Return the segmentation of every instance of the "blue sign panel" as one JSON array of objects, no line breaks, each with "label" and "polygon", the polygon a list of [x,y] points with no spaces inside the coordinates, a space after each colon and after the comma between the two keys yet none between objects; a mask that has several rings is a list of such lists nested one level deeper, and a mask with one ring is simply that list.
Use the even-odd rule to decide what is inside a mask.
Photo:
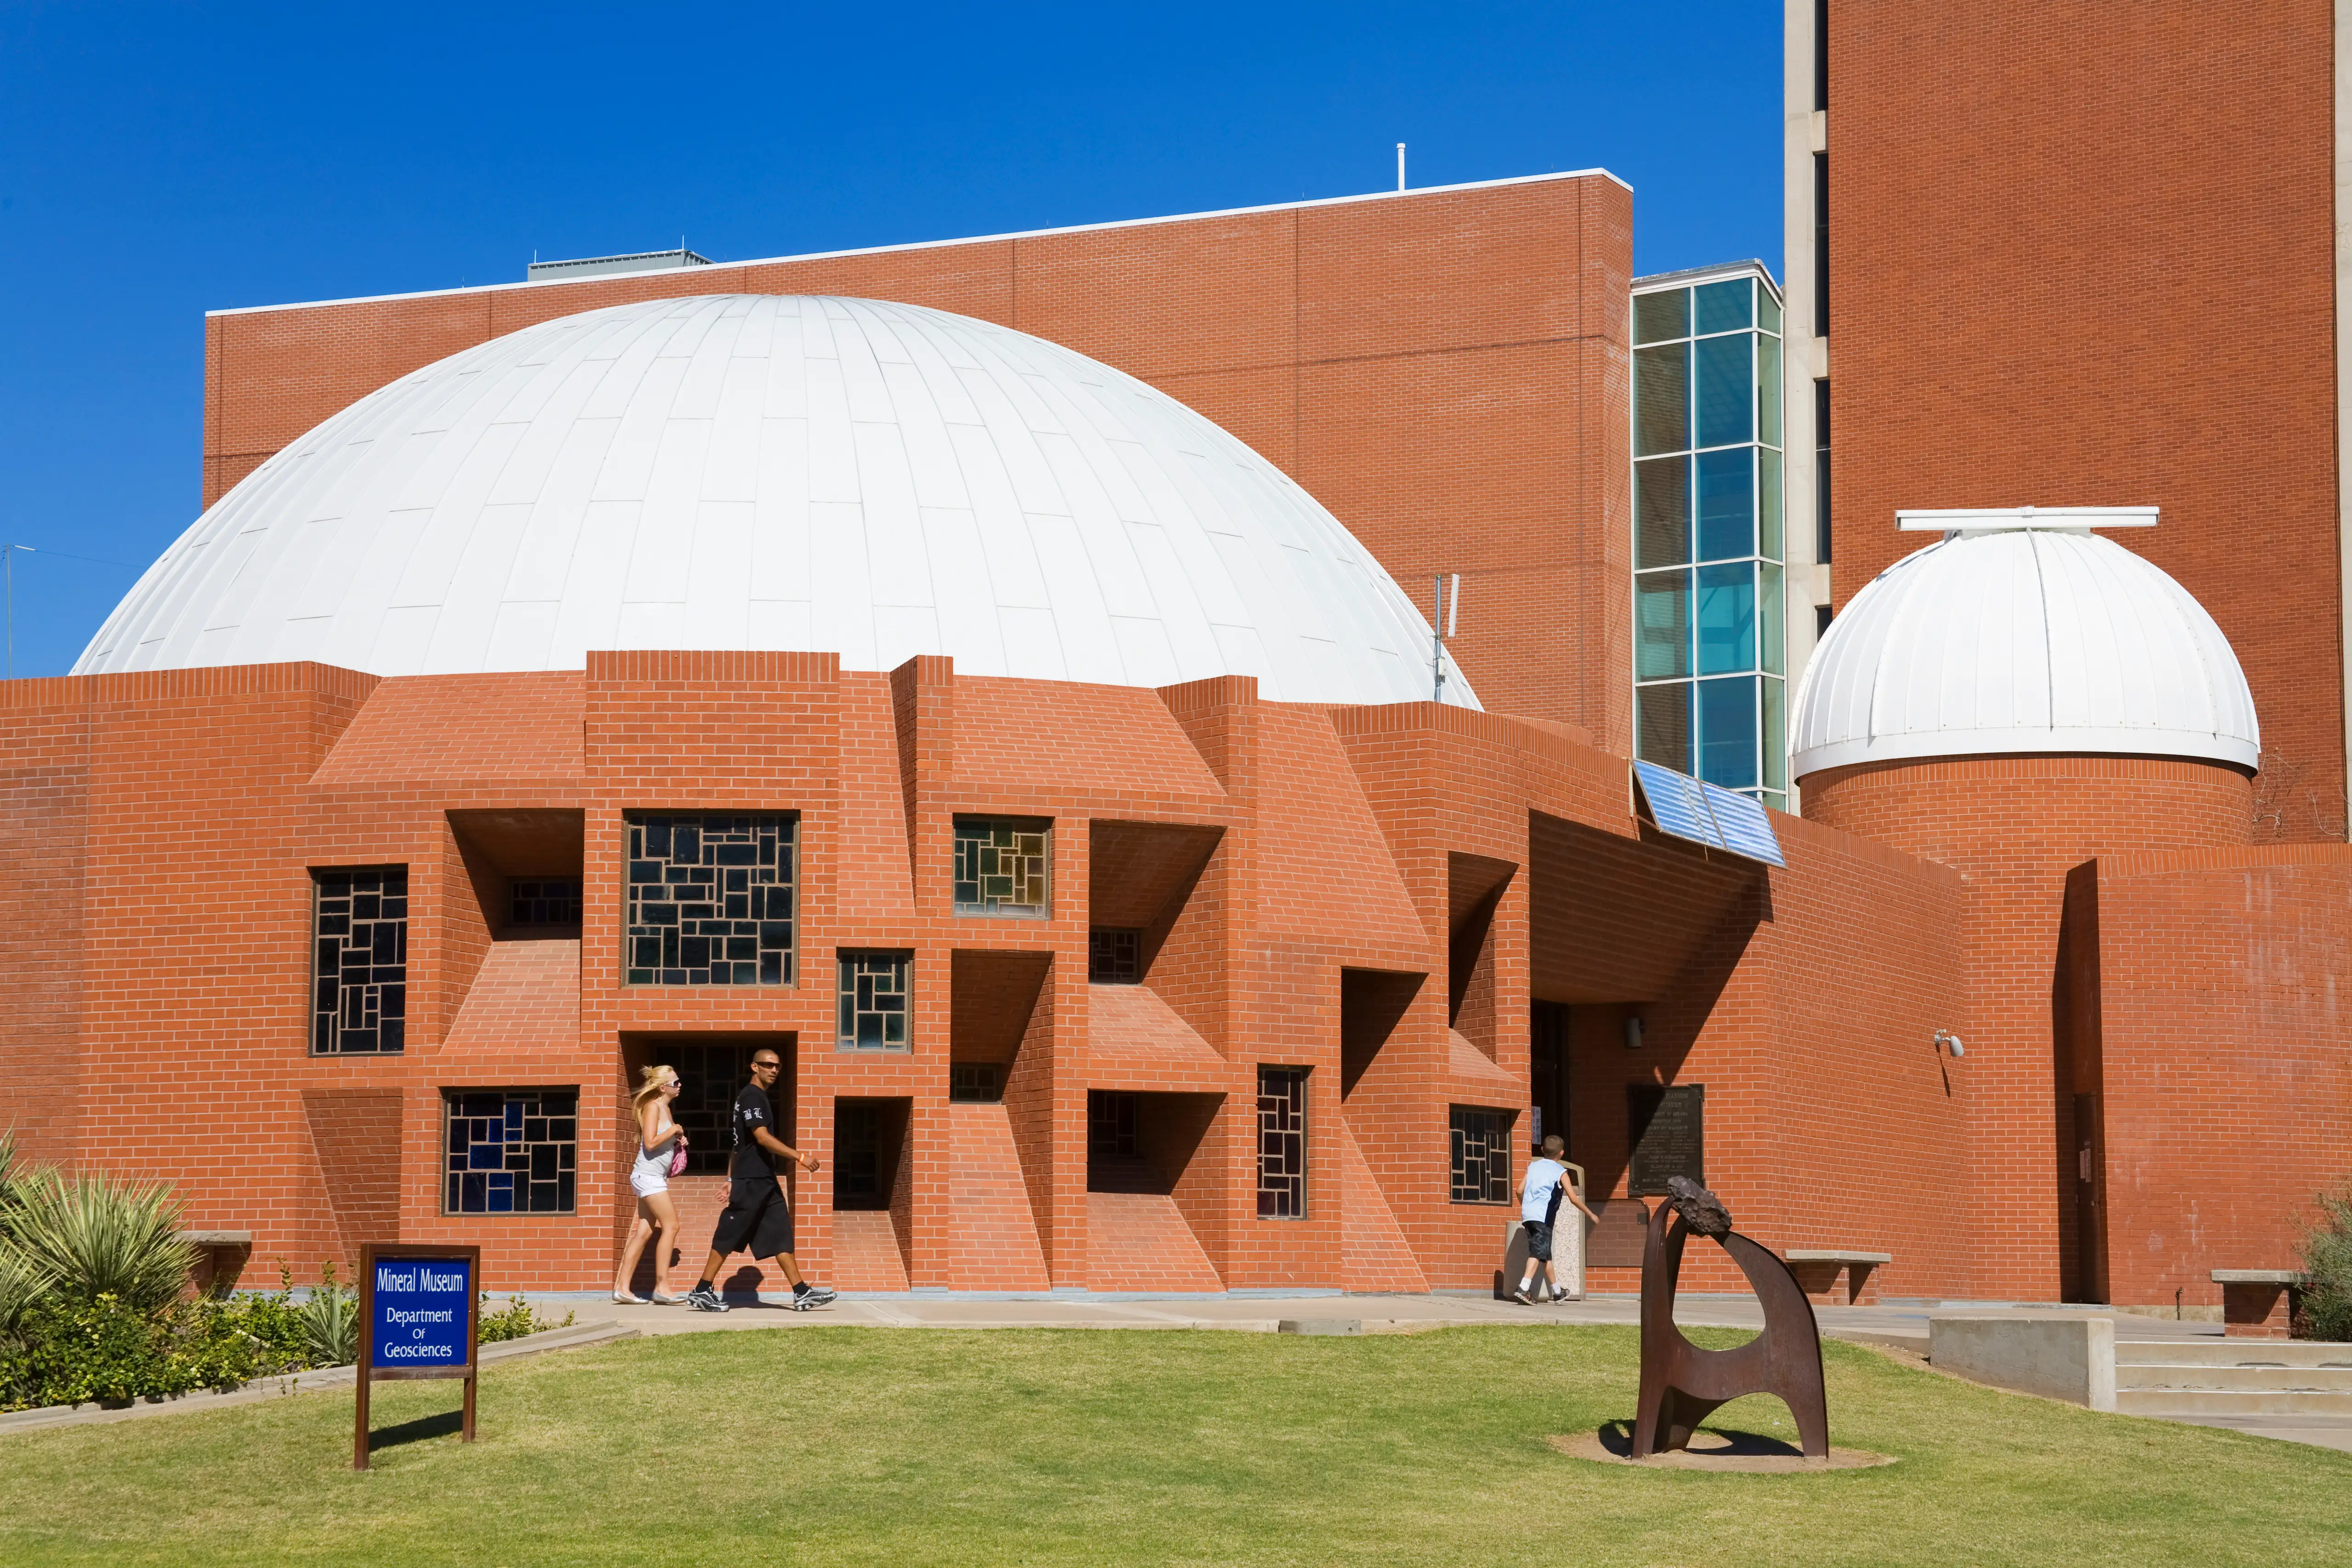
[{"label": "blue sign panel", "polygon": [[371,1366],[383,1369],[463,1368],[467,1364],[472,1302],[475,1299],[472,1260],[462,1256],[446,1258],[411,1257],[378,1258],[373,1260],[372,1317],[367,1328]]}]

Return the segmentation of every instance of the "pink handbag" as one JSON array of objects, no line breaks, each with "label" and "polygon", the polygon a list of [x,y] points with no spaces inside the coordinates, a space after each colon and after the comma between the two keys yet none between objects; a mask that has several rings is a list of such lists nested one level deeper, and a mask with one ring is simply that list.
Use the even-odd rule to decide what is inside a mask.
[{"label": "pink handbag", "polygon": [[668,1175],[677,1176],[684,1173],[688,1161],[687,1137],[681,1129],[677,1134],[673,1143],[673,1149],[668,1166]]}]

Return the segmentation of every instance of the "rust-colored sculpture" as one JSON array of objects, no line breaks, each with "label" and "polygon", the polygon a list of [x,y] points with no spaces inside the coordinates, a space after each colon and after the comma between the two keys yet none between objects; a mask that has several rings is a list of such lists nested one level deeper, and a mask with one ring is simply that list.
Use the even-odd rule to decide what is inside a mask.
[{"label": "rust-colored sculpture", "polygon": [[[1785,1261],[1758,1243],[1732,1230],[1729,1214],[1714,1194],[1682,1177],[1670,1180],[1671,1202],[1659,1205],[1649,1218],[1642,1285],[1640,1400],[1632,1452],[1634,1458],[1686,1447],[1699,1423],[1718,1405],[1747,1394],[1768,1393],[1784,1399],[1793,1416],[1804,1456],[1825,1458],[1829,1453],[1825,1390],[1818,1328],[1809,1300]],[[1716,1238],[1747,1276],[1762,1306],[1765,1328],[1754,1341],[1731,1351],[1706,1351],[1689,1342],[1674,1322],[1674,1304],[1685,1240],[1693,1232]]]}]

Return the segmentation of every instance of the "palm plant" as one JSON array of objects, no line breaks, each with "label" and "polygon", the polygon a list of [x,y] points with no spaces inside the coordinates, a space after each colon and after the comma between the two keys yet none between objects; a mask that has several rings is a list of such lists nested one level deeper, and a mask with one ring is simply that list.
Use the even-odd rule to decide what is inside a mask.
[{"label": "palm plant", "polygon": [[109,1293],[141,1313],[158,1312],[178,1297],[194,1258],[194,1248],[180,1237],[182,1215],[168,1185],[120,1180],[102,1172],[67,1176],[53,1171],[39,1171],[14,1181],[6,1201],[5,1240],[0,1244],[36,1281],[36,1289],[86,1301]]},{"label": "palm plant", "polygon": [[298,1311],[309,1342],[309,1361],[314,1366],[334,1366],[355,1363],[358,1323],[355,1292],[339,1282],[332,1261],[321,1264],[322,1284],[313,1289]]}]

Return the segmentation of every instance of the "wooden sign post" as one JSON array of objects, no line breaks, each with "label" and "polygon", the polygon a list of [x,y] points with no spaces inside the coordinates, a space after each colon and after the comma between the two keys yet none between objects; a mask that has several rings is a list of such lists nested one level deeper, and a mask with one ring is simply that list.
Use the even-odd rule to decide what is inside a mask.
[{"label": "wooden sign post", "polygon": [[370,1390],[374,1381],[461,1378],[465,1381],[461,1440],[474,1441],[478,1342],[478,1247],[397,1244],[370,1244],[362,1247],[360,1273],[353,1469],[369,1468]]}]

